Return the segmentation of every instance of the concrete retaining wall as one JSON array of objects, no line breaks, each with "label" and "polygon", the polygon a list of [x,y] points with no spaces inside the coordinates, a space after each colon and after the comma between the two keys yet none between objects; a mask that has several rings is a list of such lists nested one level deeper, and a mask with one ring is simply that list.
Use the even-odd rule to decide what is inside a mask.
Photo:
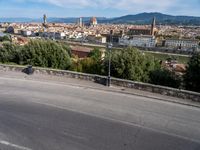
[{"label": "concrete retaining wall", "polygon": [[[129,88],[139,89],[140,90],[147,91],[164,95],[176,97],[186,99],[191,99],[191,100],[200,102],[200,93],[193,92],[179,89],[177,89],[166,87],[155,85],[150,84],[146,83],[137,82],[126,80],[114,78],[111,79],[111,84],[117,86]],[[39,74],[52,75],[57,76],[61,76],[70,78],[74,78],[91,81],[94,82],[106,85],[107,79],[107,77],[103,76],[80,73],[69,71],[60,70],[43,68],[38,67],[34,67],[34,73]],[[1,64],[0,65],[0,70],[9,71],[14,71],[21,72],[27,67],[25,66],[7,65]]]}]

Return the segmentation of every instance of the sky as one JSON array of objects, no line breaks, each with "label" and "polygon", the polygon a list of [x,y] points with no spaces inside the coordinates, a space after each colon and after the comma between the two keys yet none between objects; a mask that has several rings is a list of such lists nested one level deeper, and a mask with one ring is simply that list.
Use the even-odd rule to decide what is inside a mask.
[{"label": "sky", "polygon": [[48,17],[84,17],[88,16],[109,17],[116,17],[125,15],[130,14],[135,14],[145,12],[159,12],[174,15],[200,16],[200,0],[0,0],[0,17],[4,18],[13,17],[11,18],[18,17],[24,17],[35,18],[42,17],[43,14],[47,14]]}]

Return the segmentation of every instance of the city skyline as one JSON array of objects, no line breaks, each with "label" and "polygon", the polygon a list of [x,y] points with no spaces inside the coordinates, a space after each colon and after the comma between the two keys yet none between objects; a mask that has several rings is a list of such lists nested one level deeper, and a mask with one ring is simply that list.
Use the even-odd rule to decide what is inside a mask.
[{"label": "city skyline", "polygon": [[74,17],[87,16],[110,17],[114,17],[121,16],[129,14],[135,14],[143,12],[158,12],[170,14],[175,15],[200,16],[200,9],[199,11],[200,2],[197,0],[193,0],[189,1],[185,0],[174,0],[173,2],[170,0],[154,0],[153,2],[146,0],[119,0],[116,4],[116,1],[112,0],[79,0],[75,1],[69,0],[0,0],[0,6],[1,12],[0,17],[4,18],[9,17],[25,17],[36,18],[41,17],[41,14],[46,14],[52,17]]}]

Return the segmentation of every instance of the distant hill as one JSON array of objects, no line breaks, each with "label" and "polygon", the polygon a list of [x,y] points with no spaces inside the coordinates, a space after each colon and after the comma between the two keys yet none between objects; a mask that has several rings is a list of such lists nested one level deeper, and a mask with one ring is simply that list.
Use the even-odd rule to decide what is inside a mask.
[{"label": "distant hill", "polygon": [[[139,13],[141,14],[132,15],[128,15],[120,17],[113,18],[97,17],[98,22],[101,23],[116,23],[114,24],[120,23],[139,24],[149,24],[152,22],[152,18],[155,17],[156,17],[156,23],[159,24],[165,24],[184,25],[200,25],[200,17],[188,16],[175,16],[159,13]],[[42,22],[42,18],[38,19],[24,18],[0,18],[0,22]],[[48,22],[63,23],[76,23],[78,19],[79,18],[73,17],[69,18],[48,18]],[[92,17],[83,17],[83,22],[87,23],[90,19]]]},{"label": "distant hill", "polygon": [[28,18],[0,18],[0,22],[31,22],[35,19]]},{"label": "distant hill", "polygon": [[[50,22],[65,23],[76,23],[77,22],[79,18],[73,17],[71,18],[49,18],[48,21]],[[104,17],[97,17],[97,19],[99,22],[103,22],[104,21],[108,19]],[[82,19],[84,20],[82,21],[86,23],[90,21],[91,17],[83,17]]]},{"label": "distant hill", "polygon": [[167,24],[184,25],[200,25],[200,17],[186,16],[176,16],[168,15],[160,13],[139,13],[141,14],[132,15],[128,15],[116,18],[114,18],[107,21],[110,23],[125,23],[142,24],[150,24],[152,22],[152,18],[155,17],[156,17],[156,20],[157,24]]},{"label": "distant hill", "polygon": [[[30,18],[0,18],[0,22],[9,22],[7,23],[16,22],[25,22],[23,23],[28,22],[41,22],[44,20],[41,18],[34,19]],[[79,18],[74,17],[64,18],[57,18],[51,17],[47,19],[48,22],[53,23],[75,23],[77,22]],[[88,22],[90,21],[91,17],[83,17],[83,22],[87,23]],[[97,20],[101,22],[109,19],[106,19],[108,18],[103,17],[97,17]]]}]

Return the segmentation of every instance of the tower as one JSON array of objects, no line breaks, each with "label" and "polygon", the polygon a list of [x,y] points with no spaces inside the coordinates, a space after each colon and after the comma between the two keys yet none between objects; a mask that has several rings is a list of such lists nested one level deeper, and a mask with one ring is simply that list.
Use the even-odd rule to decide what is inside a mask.
[{"label": "tower", "polygon": [[154,16],[151,26],[151,35],[154,36],[155,34],[156,22],[156,20]]},{"label": "tower", "polygon": [[120,30],[120,36],[122,37],[124,34],[124,30]]},{"label": "tower", "polygon": [[43,27],[43,31],[47,32],[46,31],[47,25],[47,17],[45,13],[43,16],[43,25],[42,23]]},{"label": "tower", "polygon": [[43,24],[45,25],[47,22],[47,17],[45,13],[43,16]]},{"label": "tower", "polygon": [[78,20],[78,25],[81,27],[83,27],[83,18],[81,16]]}]

